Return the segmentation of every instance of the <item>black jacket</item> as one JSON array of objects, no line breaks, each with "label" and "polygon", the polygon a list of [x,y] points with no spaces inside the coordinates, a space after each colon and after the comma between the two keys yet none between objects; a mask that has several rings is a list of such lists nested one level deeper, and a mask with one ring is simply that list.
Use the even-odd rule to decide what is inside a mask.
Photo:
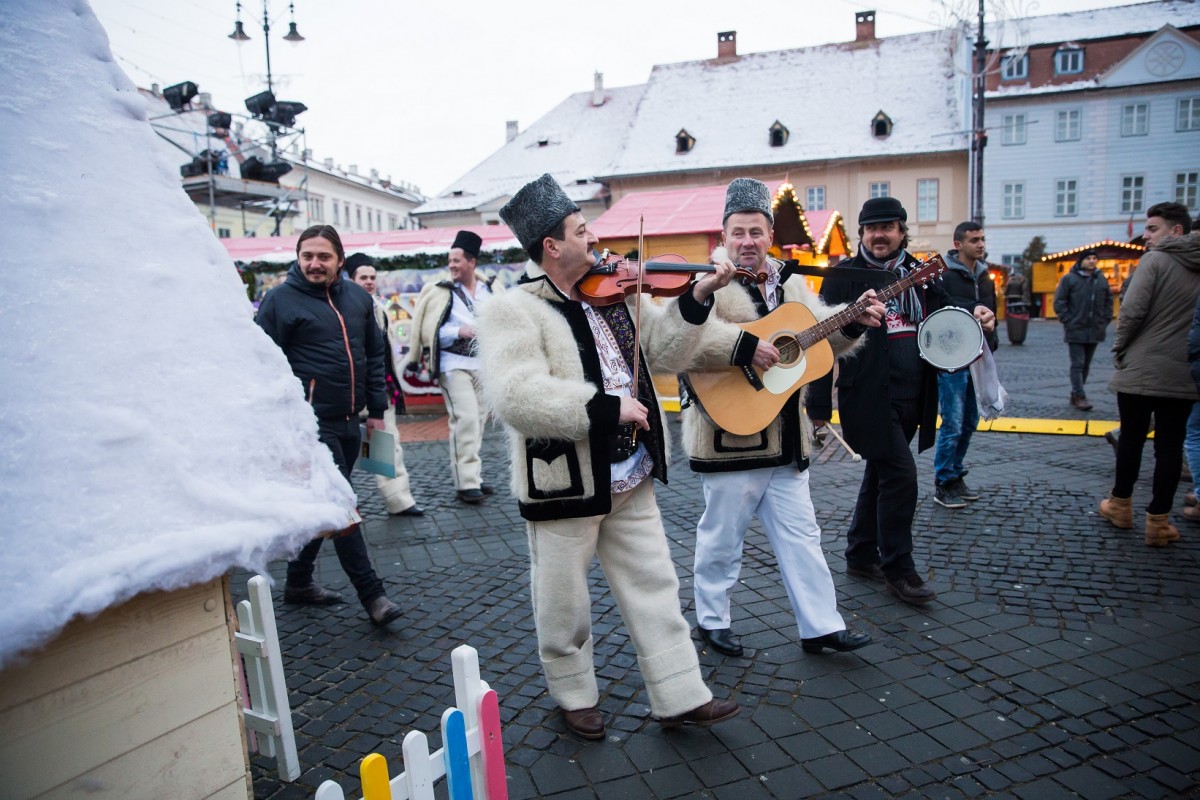
[{"label": "black jacket", "polygon": [[[867,342],[850,356],[838,359],[838,395],[840,419],[847,442],[866,458],[881,458],[897,455],[891,452],[889,379],[890,363],[886,325],[866,329]],[[860,254],[853,259],[831,268],[823,280],[820,296],[826,304],[853,302],[868,288],[878,291],[895,280],[891,273],[870,267]],[[938,394],[935,368],[914,355],[913,370],[919,371],[921,384],[918,449],[923,451],[935,443]],[[829,420],[832,414],[832,372],[810,385],[806,404],[810,418],[816,420]],[[935,281],[919,291],[926,315],[948,304],[949,298],[939,282]],[[913,267],[919,262],[909,254],[904,266]]]},{"label": "black jacket", "polygon": [[1084,272],[1081,267],[1082,257],[1059,282],[1054,297],[1054,311],[1062,323],[1065,341],[1071,343],[1097,343],[1105,340],[1106,329],[1113,316],[1113,305],[1111,289],[1105,276],[1096,268],[1089,274]]},{"label": "black jacket", "polygon": [[[996,312],[996,301],[995,288],[984,262],[976,262],[973,275],[969,268],[958,259],[958,250],[951,250],[946,255],[947,271],[940,277],[941,284],[947,295],[949,304],[971,312],[981,303],[994,313]],[[985,332],[985,338],[991,351],[995,351],[1000,344],[995,328],[990,332]]]},{"label": "black jacket", "polygon": [[1188,357],[1190,364],[1192,376],[1198,391],[1200,391],[1200,301],[1198,301],[1188,336]]},{"label": "black jacket", "polygon": [[365,405],[371,417],[381,418],[388,405],[385,384],[386,339],[377,323],[372,297],[358,285],[342,277],[329,286],[316,285],[306,279],[297,264],[293,264],[284,283],[269,291],[263,298],[255,321],[284,352],[318,418],[345,418],[357,415]]}]

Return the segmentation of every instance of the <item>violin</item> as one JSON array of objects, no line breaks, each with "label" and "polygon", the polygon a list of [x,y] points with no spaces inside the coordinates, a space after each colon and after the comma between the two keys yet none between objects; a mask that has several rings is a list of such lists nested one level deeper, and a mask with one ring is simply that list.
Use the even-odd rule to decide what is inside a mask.
[{"label": "violin", "polygon": [[[696,275],[715,271],[713,264],[697,264],[659,259],[641,263],[636,260],[621,258],[609,259],[607,249],[601,254],[596,254],[596,263],[578,283],[577,288],[584,300],[594,306],[606,306],[616,304],[639,290],[639,270],[641,274],[641,291],[656,297],[676,297],[688,291]],[[766,271],[755,272],[739,266],[734,274],[760,285],[768,278]]]}]

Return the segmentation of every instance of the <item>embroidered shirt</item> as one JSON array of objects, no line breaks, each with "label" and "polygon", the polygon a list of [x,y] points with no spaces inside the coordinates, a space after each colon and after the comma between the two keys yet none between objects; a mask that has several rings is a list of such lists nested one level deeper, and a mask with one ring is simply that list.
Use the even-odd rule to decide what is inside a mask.
[{"label": "embroidered shirt", "polygon": [[[600,361],[605,393],[614,396],[632,397],[632,371],[621,352],[613,332],[592,306],[586,303],[581,303],[592,331]],[[653,470],[653,460],[639,435],[636,451],[628,459],[611,465],[611,492],[618,493],[631,490],[640,484]]]},{"label": "embroidered shirt", "polygon": [[492,294],[491,288],[484,282],[477,279],[475,283],[475,295],[473,299],[460,282],[455,282],[451,291],[451,306],[449,316],[439,329],[438,334],[439,345],[441,349],[440,360],[440,368],[443,373],[453,370],[479,370],[479,357],[472,355],[465,355],[449,350],[460,338],[460,328],[465,325],[475,327],[475,310],[478,305],[485,302]]}]

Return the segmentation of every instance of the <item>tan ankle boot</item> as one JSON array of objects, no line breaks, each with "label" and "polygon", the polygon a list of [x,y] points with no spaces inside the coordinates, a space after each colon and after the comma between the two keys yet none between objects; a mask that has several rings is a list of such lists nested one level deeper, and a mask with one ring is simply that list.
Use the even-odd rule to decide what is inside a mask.
[{"label": "tan ankle boot", "polygon": [[1163,546],[1180,538],[1180,534],[1177,528],[1168,521],[1169,514],[1146,514],[1145,542],[1146,546]]},{"label": "tan ankle boot", "polygon": [[1099,508],[1100,515],[1107,519],[1113,526],[1122,529],[1133,529],[1131,498],[1117,498],[1110,493],[1106,499],[1100,501]]}]

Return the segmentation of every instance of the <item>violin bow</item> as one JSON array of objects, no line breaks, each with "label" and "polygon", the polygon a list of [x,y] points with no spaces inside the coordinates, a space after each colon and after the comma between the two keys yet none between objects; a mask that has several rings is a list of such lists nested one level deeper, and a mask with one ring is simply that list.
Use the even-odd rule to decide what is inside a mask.
[{"label": "violin bow", "polygon": [[[639,401],[640,380],[639,376],[640,362],[640,311],[642,299],[644,254],[644,214],[639,217],[637,289],[635,296],[635,335],[634,340],[631,393],[634,400]],[[638,431],[638,426],[634,423],[631,441],[636,447]]]}]

